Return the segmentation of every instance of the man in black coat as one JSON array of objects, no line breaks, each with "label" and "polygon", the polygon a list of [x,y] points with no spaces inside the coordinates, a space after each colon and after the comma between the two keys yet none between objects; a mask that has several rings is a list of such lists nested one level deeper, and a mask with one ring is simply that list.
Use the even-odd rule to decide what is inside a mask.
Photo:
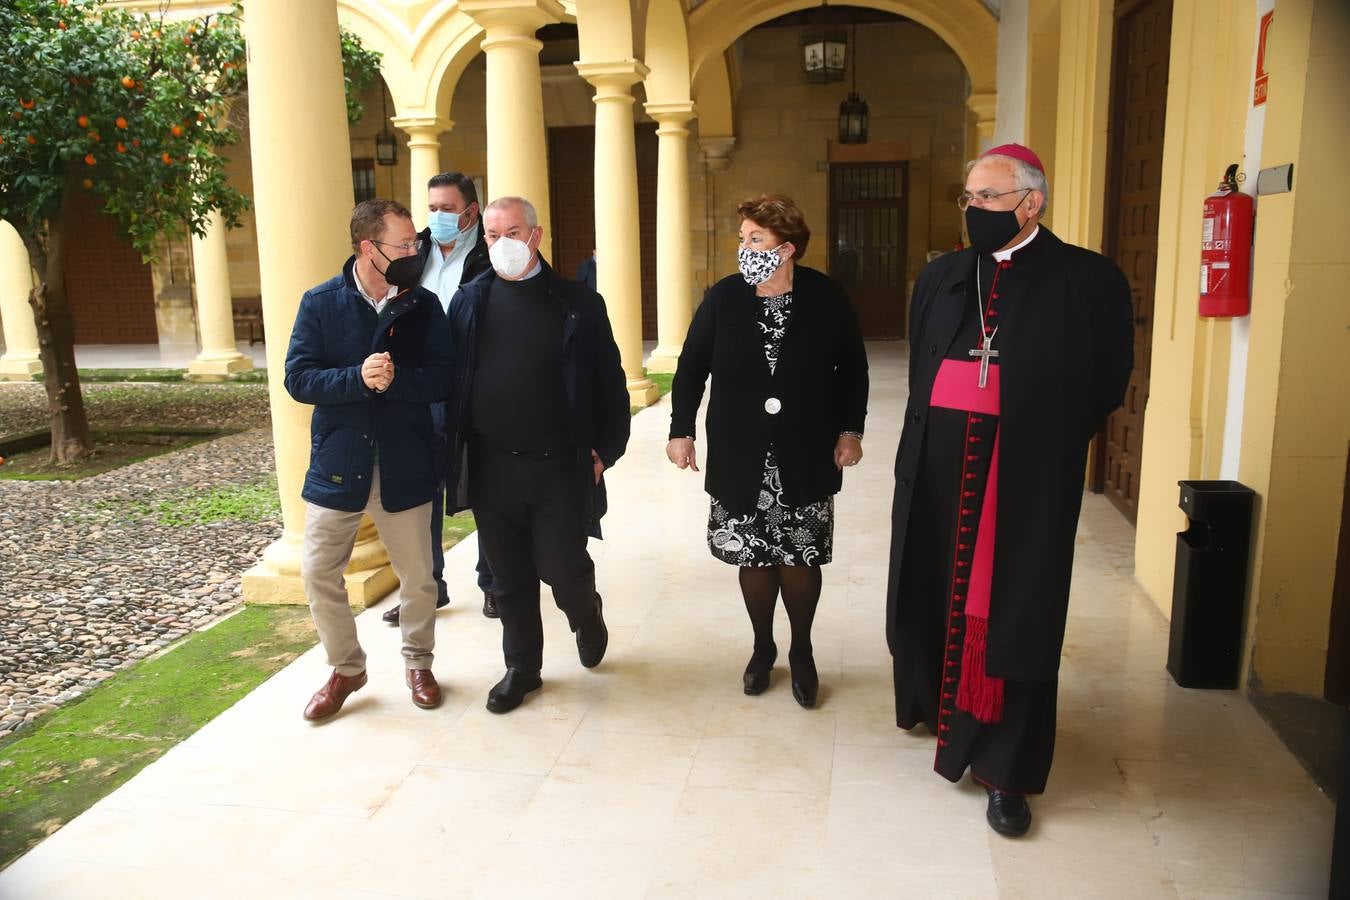
[{"label": "man in black coat", "polygon": [[410,212],[395,201],[376,199],[357,204],[349,226],[354,254],[339,275],[305,293],[298,310],[285,362],[284,387],[297,402],[313,405],[311,455],[301,495],[307,504],[301,572],[316,628],[334,672],[304,710],[306,720],[324,720],[339,711],[348,695],[366,685],[366,656],[359,643],[343,577],[363,515],[373,518],[401,584],[406,609],[401,622],[406,679],[416,706],[432,709],[442,697],[432,673],[435,597],[428,532],[433,495],[437,492],[438,472],[430,405],[448,396],[452,357],[446,318],[434,295],[416,285],[422,267]]},{"label": "man in black coat", "polygon": [[1088,445],[1110,412],[1121,403],[1133,361],[1130,287],[1116,264],[1096,253],[1066,244],[1038,224],[1050,196],[1042,165],[1031,150],[1016,144],[994,148],[970,165],[961,199],[972,248],[942,256],[924,268],[914,289],[910,324],[909,399],[897,462],[887,612],[887,638],[893,656],[897,723],[908,730],[922,723],[938,737],[934,770],[954,782],[967,770],[989,791],[988,822],[996,832],[1010,836],[1024,835],[1032,820],[1025,796],[1044,792],[1054,748],[1057,680]]},{"label": "man in black coat", "polygon": [[605,509],[603,473],[625,452],[630,426],[626,380],[602,298],[584,285],[557,276],[538,256],[542,234],[533,205],[521,197],[502,197],[490,204],[484,212],[484,233],[494,271],[480,276],[462,288],[450,305],[450,323],[457,364],[450,419],[456,425],[449,458],[457,464],[455,506],[473,508],[480,541],[495,577],[497,606],[502,624],[506,675],[490,690],[486,708],[495,713],[509,712],[541,684],[543,634],[540,607],[540,581],[549,584],[576,637],[579,659],[588,669],[601,663],[609,640],[587,545],[588,535],[599,537],[599,520]]},{"label": "man in black coat", "polygon": [[[476,188],[471,178],[456,172],[435,174],[428,182],[428,226],[421,234],[425,259],[420,285],[438,296],[443,310],[448,314],[450,303],[460,287],[491,268],[486,244],[482,236],[480,208]],[[436,609],[449,605],[448,588],[444,581],[443,523],[444,519],[444,486],[433,502],[431,529],[433,573],[438,593]],[[493,577],[480,543],[477,567],[478,584],[484,595],[483,614],[490,618],[497,618],[493,588]],[[442,465],[449,437],[446,420],[446,403],[436,403],[431,409],[441,447]],[[382,615],[382,620],[392,625],[399,625],[400,606],[396,605]]]}]

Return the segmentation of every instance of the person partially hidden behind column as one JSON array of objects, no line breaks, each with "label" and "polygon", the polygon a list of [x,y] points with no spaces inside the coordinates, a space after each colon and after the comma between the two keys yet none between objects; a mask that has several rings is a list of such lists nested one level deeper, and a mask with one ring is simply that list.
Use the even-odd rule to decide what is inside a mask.
[{"label": "person partially hidden behind column", "polygon": [[738,567],[740,587],[753,630],[755,647],[743,675],[743,692],[755,696],[768,688],[777,650],[773,634],[774,611],[780,591],[791,626],[790,668],[793,697],[806,709],[816,705],[819,683],[810,633],[822,586],[822,566],[831,561],[835,494],[842,488],[842,470],[859,462],[869,386],[867,358],[855,314],[841,286],[823,273],[799,264],[811,235],[800,208],[786,196],[767,194],[740,204],[739,274],[726,277],[711,287],[690,324],[673,381],[672,422],[666,455],[678,468],[698,471],[694,423],[710,373],[713,378],[706,423],[708,435],[705,488],[712,497],[707,539],[714,558]]},{"label": "person partially hidden behind column", "polygon": [[336,714],[348,696],[367,684],[366,656],[360,645],[343,578],[364,513],[374,520],[401,586],[403,605],[401,621],[405,679],[417,707],[435,708],[442,696],[432,672],[436,592],[429,535],[432,500],[438,481],[430,404],[448,397],[453,365],[447,321],[435,294],[417,286],[422,262],[410,212],[397,202],[375,198],[355,206],[349,227],[354,253],[340,275],[306,292],[299,307],[285,363],[285,388],[297,402],[313,405],[311,456],[302,491],[307,507],[301,575],[318,634],[334,672],[305,708],[304,717],[315,722]]},{"label": "person partially hidden behind column", "polygon": [[910,315],[909,398],[896,466],[886,631],[892,656],[897,724],[908,731],[921,723],[936,736],[935,771],[953,783],[969,772],[988,791],[987,822],[1001,836],[1023,836],[1032,822],[1026,796],[1044,793],[1053,757],[1058,674],[1089,441],[1124,395],[1133,361],[1131,290],[1119,267],[1098,253],[1064,243],[1039,223],[1049,202],[1049,187],[1039,158],[1027,147],[1011,144],[994,148],[969,164],[961,206],[971,248],[943,255],[926,266],[915,285]]},{"label": "person partially hidden behind column", "polygon": [[574,634],[581,665],[592,669],[602,661],[609,641],[586,539],[600,536],[599,520],[607,507],[603,475],[625,452],[630,426],[626,380],[602,297],[583,284],[560,277],[543,261],[538,250],[542,235],[533,204],[518,196],[494,200],[484,211],[484,233],[494,271],[463,286],[449,307],[457,367],[450,418],[457,424],[449,458],[460,461],[455,506],[473,508],[481,543],[495,578],[497,607],[502,627],[506,674],[488,693],[487,710],[502,714],[518,707],[528,693],[540,688],[544,639],[540,608],[540,581],[548,583]]},{"label": "person partially hidden behind column", "polygon": [[[482,238],[480,205],[475,185],[469,177],[456,171],[434,175],[428,182],[428,227],[418,236],[424,243],[421,251],[426,260],[420,281],[421,286],[435,293],[446,313],[460,286],[491,270],[486,245]],[[442,544],[444,517],[444,487],[436,492],[431,517],[433,572],[438,591],[437,609],[447,606],[451,600],[444,579],[444,554]],[[480,543],[476,570],[479,589],[483,592],[482,614],[489,618],[497,618],[493,577]],[[432,404],[432,414],[442,457],[447,451],[448,434],[445,403]],[[400,607],[395,605],[381,616],[383,621],[394,626],[399,625]],[[442,472],[449,471],[448,461],[442,459]]]}]

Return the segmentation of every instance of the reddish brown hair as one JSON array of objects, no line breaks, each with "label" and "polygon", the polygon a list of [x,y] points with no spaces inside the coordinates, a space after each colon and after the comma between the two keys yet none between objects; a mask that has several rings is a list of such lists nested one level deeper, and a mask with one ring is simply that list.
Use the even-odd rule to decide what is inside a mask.
[{"label": "reddish brown hair", "polygon": [[805,256],[811,233],[802,212],[792,199],[780,194],[763,194],[756,198],[745,200],[737,207],[737,213],[742,221],[749,220],[777,236],[781,242],[790,242],[795,246],[794,260]]}]

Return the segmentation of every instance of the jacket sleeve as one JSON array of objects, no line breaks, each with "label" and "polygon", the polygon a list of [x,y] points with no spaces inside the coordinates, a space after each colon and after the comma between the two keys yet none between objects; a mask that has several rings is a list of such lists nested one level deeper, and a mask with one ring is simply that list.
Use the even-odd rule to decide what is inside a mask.
[{"label": "jacket sleeve", "polygon": [[626,376],[622,367],[620,351],[614,338],[603,299],[597,294],[594,321],[594,353],[592,361],[592,382],[594,397],[596,446],[592,448],[600,457],[606,468],[612,467],[624,453],[630,436],[631,420]]},{"label": "jacket sleeve", "polygon": [[1111,412],[1122,404],[1128,386],[1134,359],[1134,339],[1133,308],[1129,283],[1120,268],[1107,259],[1103,279],[1105,286],[1094,308],[1094,332],[1099,335],[1102,349],[1090,363],[1096,370],[1092,430],[1096,431]]},{"label": "jacket sleeve", "polygon": [[693,317],[680,354],[672,384],[672,406],[670,438],[696,437],[696,416],[702,401],[711,367],[716,326],[715,301],[709,291]]},{"label": "jacket sleeve", "polygon": [[438,301],[427,304],[431,311],[424,347],[423,366],[396,366],[394,378],[383,397],[411,403],[430,403],[446,399],[450,393],[453,354],[448,321]]},{"label": "jacket sleeve", "polygon": [[315,308],[315,298],[307,291],[301,301],[293,329],[286,357],[284,383],[286,390],[297,402],[314,405],[353,403],[368,399],[376,393],[366,386],[360,374],[360,366],[326,367],[324,357],[324,335],[321,321]]},{"label": "jacket sleeve", "polygon": [[839,296],[841,323],[836,359],[835,385],[840,414],[840,430],[864,433],[869,385],[868,360],[857,317],[845,292],[840,287]]},{"label": "jacket sleeve", "polygon": [[911,297],[908,331],[909,353],[909,385],[914,386],[917,382],[917,370],[920,353],[916,343],[921,341],[924,328],[928,287],[931,280],[932,264],[921,270]]}]

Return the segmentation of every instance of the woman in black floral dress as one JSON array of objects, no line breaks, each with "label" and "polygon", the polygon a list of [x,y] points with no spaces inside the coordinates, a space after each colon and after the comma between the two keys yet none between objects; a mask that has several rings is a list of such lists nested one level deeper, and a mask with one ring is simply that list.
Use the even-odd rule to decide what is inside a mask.
[{"label": "woman in black floral dress", "polygon": [[705,485],[712,498],[707,537],[712,555],[739,568],[739,581],[754,633],[754,650],[743,677],[745,693],[758,694],[768,687],[777,652],[771,627],[780,592],[793,630],[789,657],[794,698],[805,707],[814,706],[819,685],[811,644],[811,628],[821,589],[821,566],[832,560],[833,496],[841,488],[843,468],[860,462],[868,386],[867,361],[856,318],[842,288],[825,274],[797,264],[807,247],[811,233],[796,203],[780,195],[765,195],[740,205],[739,273],[712,286],[690,325],[674,380],[668,457],[677,467],[698,470],[694,423],[709,375],[712,381],[706,424],[709,444]]}]

